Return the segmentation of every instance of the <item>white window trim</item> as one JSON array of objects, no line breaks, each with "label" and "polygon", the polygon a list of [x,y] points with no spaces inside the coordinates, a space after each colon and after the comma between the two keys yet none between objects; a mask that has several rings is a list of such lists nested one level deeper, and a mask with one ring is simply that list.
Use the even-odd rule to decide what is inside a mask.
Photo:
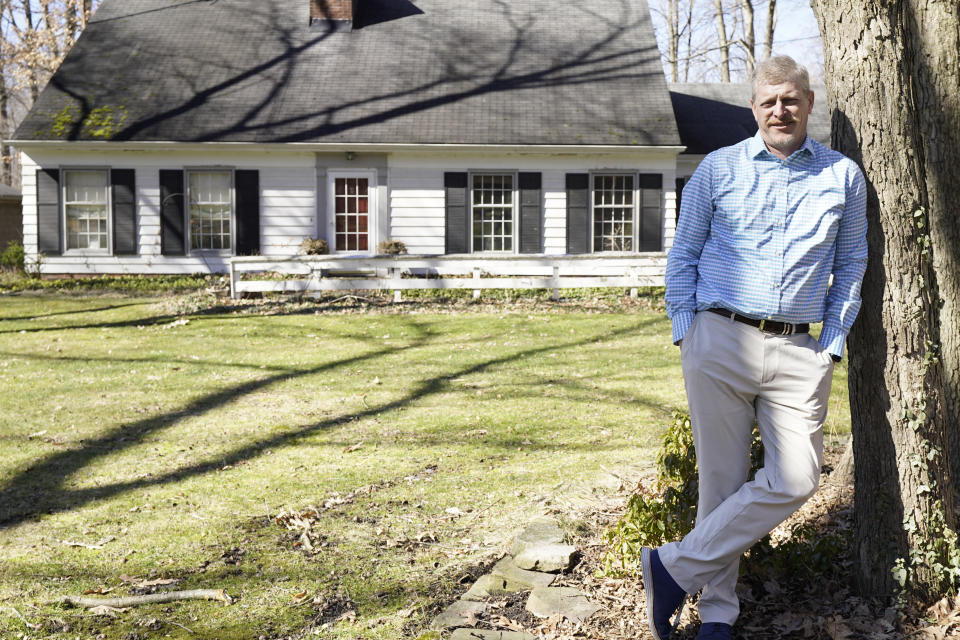
[{"label": "white window trim", "polygon": [[[519,251],[519,199],[518,170],[508,169],[504,170],[496,169],[476,169],[468,171],[468,190],[467,195],[468,217],[468,225],[467,244],[470,253],[482,255],[517,255]],[[513,187],[512,192],[512,205],[511,223],[512,227],[511,242],[512,247],[510,251],[504,250],[499,251],[493,250],[486,251],[474,249],[473,218],[473,187],[475,175],[508,175],[512,176]]]},{"label": "white window trim", "polygon": [[[113,218],[111,170],[109,166],[61,166],[59,170],[61,178],[59,187],[60,191],[59,219],[63,251],[63,256],[113,256]],[[105,173],[106,181],[107,245],[105,249],[76,248],[68,249],[67,210],[67,200],[66,196],[67,182],[66,174],[71,171],[96,171]]]},{"label": "white window trim", "polygon": [[[589,246],[592,253],[607,255],[631,255],[639,252],[637,248],[639,244],[639,200],[641,196],[639,184],[639,171],[626,171],[606,170],[604,171],[590,172],[589,177],[590,182],[589,199],[590,214],[589,235]],[[633,181],[632,228],[631,242],[634,249],[630,251],[604,251],[595,249],[595,178],[605,176],[631,176]]]},{"label": "white window trim", "polygon": [[[324,236],[328,243],[329,253],[342,256],[351,255],[358,255],[371,256],[376,254],[376,249],[381,240],[378,234],[379,213],[377,169],[328,169],[326,179],[326,195],[327,229]],[[358,250],[336,250],[335,180],[339,178],[366,178],[368,182],[368,247],[366,251]]]},{"label": "white window trim", "polygon": [[[222,256],[227,257],[236,255],[236,226],[237,222],[236,203],[235,167],[229,166],[191,166],[184,168],[183,182],[184,186],[183,203],[184,207],[185,247],[187,256]],[[192,249],[192,235],[190,195],[190,176],[191,172],[220,172],[229,173],[230,179],[230,249]]]}]

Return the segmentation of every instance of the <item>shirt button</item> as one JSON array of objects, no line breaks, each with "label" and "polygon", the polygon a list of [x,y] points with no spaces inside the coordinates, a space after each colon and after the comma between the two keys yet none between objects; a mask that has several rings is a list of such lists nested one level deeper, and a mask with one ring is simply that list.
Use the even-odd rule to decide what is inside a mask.
[{"label": "shirt button", "polygon": [[771,286],[772,289],[778,289],[779,287],[779,283],[773,283]]}]

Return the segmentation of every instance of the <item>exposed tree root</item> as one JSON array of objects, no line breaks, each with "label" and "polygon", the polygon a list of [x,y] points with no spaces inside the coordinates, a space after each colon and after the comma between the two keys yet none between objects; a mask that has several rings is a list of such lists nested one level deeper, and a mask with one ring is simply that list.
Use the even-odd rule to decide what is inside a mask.
[{"label": "exposed tree root", "polygon": [[68,605],[89,608],[104,606],[115,608],[126,608],[146,604],[163,603],[175,601],[193,599],[216,600],[231,604],[235,601],[223,589],[198,589],[194,590],[176,591],[115,598],[95,598],[65,595],[54,601]]}]

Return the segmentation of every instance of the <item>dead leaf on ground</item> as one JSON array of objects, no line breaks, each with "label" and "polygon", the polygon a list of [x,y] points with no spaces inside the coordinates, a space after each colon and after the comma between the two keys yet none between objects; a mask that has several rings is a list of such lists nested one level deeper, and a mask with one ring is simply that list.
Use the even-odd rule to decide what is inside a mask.
[{"label": "dead leaf on ground", "polygon": [[79,547],[94,550],[102,549],[106,544],[116,539],[114,536],[106,536],[94,544],[72,541],[64,540],[60,541],[64,546]]},{"label": "dead leaf on ground", "polygon": [[343,448],[343,453],[349,453],[357,450],[361,448],[363,444],[363,442],[359,442],[357,443],[349,446],[344,449]]},{"label": "dead leaf on ground", "polygon": [[89,609],[89,611],[92,615],[99,616],[105,616],[113,618],[118,617],[118,614],[130,610],[127,608],[117,608],[104,605],[100,605]]}]

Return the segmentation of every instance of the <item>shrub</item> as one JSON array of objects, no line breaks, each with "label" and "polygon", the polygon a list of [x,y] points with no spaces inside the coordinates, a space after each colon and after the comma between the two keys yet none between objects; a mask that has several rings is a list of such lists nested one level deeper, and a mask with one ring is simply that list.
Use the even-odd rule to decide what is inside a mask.
[{"label": "shrub", "polygon": [[405,243],[399,240],[389,238],[377,244],[377,254],[388,255],[399,255],[408,253],[405,244]]},{"label": "shrub", "polygon": [[[608,548],[604,558],[604,571],[613,574],[635,574],[639,572],[641,547],[658,547],[665,543],[680,539],[692,529],[696,521],[698,494],[697,467],[690,418],[685,412],[674,411],[672,421],[663,438],[663,446],[657,458],[658,477],[652,488],[640,485],[637,492],[630,497],[625,513],[616,524],[603,535]],[[751,476],[762,466],[763,452],[759,434],[755,427],[751,453]]]},{"label": "shrub", "polygon": [[299,253],[302,255],[325,255],[329,253],[329,247],[326,240],[319,238],[308,238],[303,240],[299,248]]},{"label": "shrub", "polygon": [[4,268],[21,272],[25,272],[25,258],[26,258],[24,246],[20,243],[12,240],[0,256],[0,264]]}]

